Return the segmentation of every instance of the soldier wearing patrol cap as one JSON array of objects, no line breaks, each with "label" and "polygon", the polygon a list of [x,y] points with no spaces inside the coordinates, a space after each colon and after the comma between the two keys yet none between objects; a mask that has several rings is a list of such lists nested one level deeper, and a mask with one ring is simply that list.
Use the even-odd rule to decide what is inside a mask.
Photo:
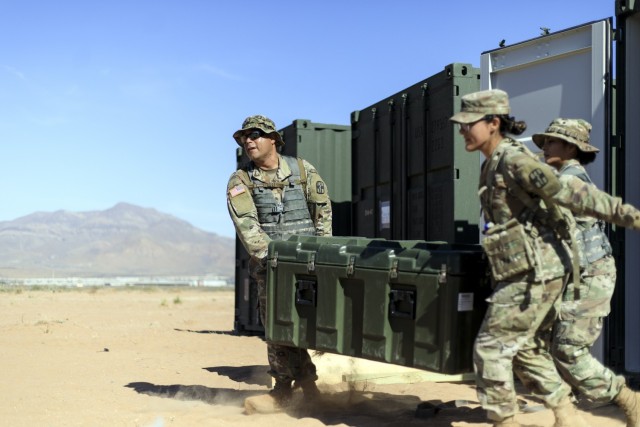
[{"label": "soldier wearing patrol cap", "polygon": [[[227,185],[227,200],[228,210],[239,237],[250,256],[249,275],[257,284],[259,295],[259,310],[262,323],[266,325],[266,260],[269,241],[274,240],[284,240],[293,234],[312,235],[332,235],[332,210],[327,187],[315,168],[303,159],[280,155],[276,148],[285,144],[273,121],[263,115],[254,115],[245,119],[241,128],[233,134],[234,139],[244,150],[250,161],[243,167],[232,174]],[[293,382],[302,388],[305,398],[312,398],[318,395],[316,369],[306,350],[267,343],[270,373],[275,379],[275,386],[268,395],[251,397],[245,400],[245,408],[248,413],[267,413],[279,410],[291,399]]]},{"label": "soldier wearing patrol cap", "polygon": [[[627,388],[625,378],[617,375],[591,355],[590,349],[601,334],[604,319],[610,312],[610,302],[615,288],[616,276],[616,267],[610,243],[604,231],[604,222],[588,216],[576,215],[575,235],[580,251],[580,282],[577,289],[573,282],[569,282],[563,294],[560,315],[554,326],[552,352],[558,368],[564,379],[583,395],[596,402],[614,402],[624,410],[631,426],[638,426],[639,396]],[[589,184],[593,183],[583,166],[594,161],[599,149],[590,144],[591,124],[584,120],[578,119],[555,118],[544,132],[532,135],[533,142],[542,149],[546,163],[556,168],[561,176],[574,176]]]},{"label": "soldier wearing patrol cap", "polygon": [[526,129],[526,124],[511,117],[507,92],[500,90],[484,90],[461,97],[461,111],[449,119],[459,125],[468,152],[480,151],[486,158],[482,166],[479,189],[481,204],[487,226],[482,243],[490,265],[495,289],[488,300],[488,308],[474,345],[474,360],[478,397],[494,426],[509,427],[520,426],[515,417],[518,410],[512,372],[555,413],[555,427],[581,427],[588,426],[578,413],[570,398],[571,389],[562,379],[550,354],[549,331],[554,323],[562,292],[571,272],[579,272],[576,255],[572,257],[574,219],[568,210],[578,214],[591,216],[623,226],[640,229],[640,211],[574,177],[558,177],[554,169],[540,162],[535,155],[522,144],[506,134],[521,135]]}]

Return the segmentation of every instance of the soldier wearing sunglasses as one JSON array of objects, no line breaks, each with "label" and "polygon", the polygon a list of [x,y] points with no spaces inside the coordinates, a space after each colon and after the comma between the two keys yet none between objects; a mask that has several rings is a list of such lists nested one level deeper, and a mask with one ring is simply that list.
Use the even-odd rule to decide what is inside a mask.
[{"label": "soldier wearing sunglasses", "polygon": [[[291,235],[332,235],[332,212],[327,187],[315,168],[303,159],[280,155],[277,148],[285,143],[277,131],[274,122],[265,116],[256,115],[246,118],[241,128],[233,134],[234,139],[244,150],[250,161],[230,177],[227,188],[227,205],[238,235],[250,256],[249,271],[251,279],[256,281],[259,295],[259,310],[262,323],[266,325],[266,260],[269,241],[274,240],[285,240]],[[275,379],[275,385],[268,395],[248,397],[244,402],[247,413],[268,413],[280,410],[290,401],[293,392],[292,385],[301,387],[306,399],[316,397],[319,393],[315,383],[317,379],[316,368],[306,350],[267,343],[270,373]]]}]

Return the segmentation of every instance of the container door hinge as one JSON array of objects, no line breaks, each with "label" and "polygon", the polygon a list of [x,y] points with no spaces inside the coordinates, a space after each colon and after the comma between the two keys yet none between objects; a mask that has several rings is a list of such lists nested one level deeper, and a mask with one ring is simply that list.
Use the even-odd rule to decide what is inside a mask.
[{"label": "container door hinge", "polygon": [[622,139],[620,135],[612,135],[610,139],[610,146],[619,150],[622,149]]},{"label": "container door hinge", "polygon": [[621,28],[616,28],[618,29],[612,29],[612,40],[617,42],[622,43],[624,42],[623,36],[623,32]]},{"label": "container door hinge", "polygon": [[393,258],[392,263],[390,270],[390,278],[395,279],[398,277],[398,266],[399,262],[398,259],[394,259]]},{"label": "container door hinge", "polygon": [[356,257],[352,255],[353,256],[350,256],[347,268],[347,276],[352,276],[354,273],[355,267],[355,263]]},{"label": "container door hinge", "polygon": [[310,273],[315,271],[315,266],[316,254],[314,253],[312,253],[309,260],[307,264],[307,271]]},{"label": "container door hinge", "polygon": [[270,264],[273,269],[277,268],[278,262],[278,252],[276,251],[275,250],[272,259],[271,257]]},{"label": "container door hinge", "polygon": [[441,267],[439,274],[438,281],[438,283],[443,284],[447,282],[447,266],[446,264],[442,264]]}]

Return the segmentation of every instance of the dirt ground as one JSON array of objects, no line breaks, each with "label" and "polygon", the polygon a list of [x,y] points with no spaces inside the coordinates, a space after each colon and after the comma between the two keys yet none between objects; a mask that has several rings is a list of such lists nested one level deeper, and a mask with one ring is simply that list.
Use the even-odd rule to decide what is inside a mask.
[{"label": "dirt ground", "polygon": [[[301,393],[296,390],[295,404],[284,413],[265,415],[245,415],[242,404],[246,397],[266,392],[270,386],[264,341],[256,337],[233,335],[234,295],[232,290],[204,288],[122,288],[38,289],[5,287],[0,293],[0,355],[2,378],[0,385],[0,426],[141,426],[148,427],[183,426],[242,426],[265,425],[314,427],[319,426],[489,426],[478,406],[472,382],[423,382],[384,384],[368,381],[319,383],[323,399],[310,405],[300,402]],[[594,426],[624,426],[622,411],[611,405],[595,408],[583,406],[582,415]],[[516,416],[524,426],[552,426],[552,414],[533,400],[522,398],[525,412]]]}]

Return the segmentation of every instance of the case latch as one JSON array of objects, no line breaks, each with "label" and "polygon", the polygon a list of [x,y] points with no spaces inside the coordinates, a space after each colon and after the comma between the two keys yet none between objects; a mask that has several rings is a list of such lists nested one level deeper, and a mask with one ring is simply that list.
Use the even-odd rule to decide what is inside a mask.
[{"label": "case latch", "polygon": [[348,264],[346,274],[347,272],[347,276],[351,276],[354,274],[355,268],[355,264],[356,258],[353,254],[352,256],[350,256]]},{"label": "case latch", "polygon": [[307,271],[310,273],[315,271],[315,267],[316,253],[312,253],[308,262],[307,263]]},{"label": "case latch", "polygon": [[390,271],[390,278],[395,279],[398,277],[398,268],[399,260],[396,258],[392,260]]}]

